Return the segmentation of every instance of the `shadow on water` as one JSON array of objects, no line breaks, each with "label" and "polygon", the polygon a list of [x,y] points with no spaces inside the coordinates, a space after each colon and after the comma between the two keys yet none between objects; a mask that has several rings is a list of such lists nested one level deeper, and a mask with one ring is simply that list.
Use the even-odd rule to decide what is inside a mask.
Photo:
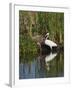
[{"label": "shadow on water", "polygon": [[56,77],[63,77],[64,75],[64,54],[65,53],[61,52],[56,53],[58,52],[53,53],[51,52],[47,54],[40,54],[36,56],[29,55],[31,56],[27,55],[26,54],[26,58],[25,58],[20,62],[19,67],[19,79],[24,79],[37,78],[41,78]]}]

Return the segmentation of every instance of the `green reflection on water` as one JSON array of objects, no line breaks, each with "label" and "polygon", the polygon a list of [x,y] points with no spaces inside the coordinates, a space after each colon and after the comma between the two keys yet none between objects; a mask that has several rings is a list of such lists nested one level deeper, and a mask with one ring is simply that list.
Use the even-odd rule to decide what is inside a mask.
[{"label": "green reflection on water", "polygon": [[64,75],[64,53],[63,52],[61,53],[57,53],[57,55],[51,60],[47,61],[45,60],[46,56],[49,56],[47,58],[49,59],[50,58],[54,55],[53,53],[51,57],[51,55],[34,55],[32,53],[28,54],[26,54],[24,59],[20,60],[19,73],[19,78],[21,79],[36,78],[40,78],[55,77],[63,77]]}]

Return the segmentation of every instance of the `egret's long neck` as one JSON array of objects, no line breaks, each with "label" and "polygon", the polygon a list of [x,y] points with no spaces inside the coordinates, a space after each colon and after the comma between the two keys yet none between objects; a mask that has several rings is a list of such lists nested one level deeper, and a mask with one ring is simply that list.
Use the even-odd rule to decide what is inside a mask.
[{"label": "egret's long neck", "polygon": [[47,40],[49,36],[47,36],[46,39]]}]

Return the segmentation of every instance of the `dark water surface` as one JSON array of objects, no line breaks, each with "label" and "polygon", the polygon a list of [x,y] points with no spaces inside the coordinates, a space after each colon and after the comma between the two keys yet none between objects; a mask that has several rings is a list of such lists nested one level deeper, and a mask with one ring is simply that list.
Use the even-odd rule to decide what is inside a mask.
[{"label": "dark water surface", "polygon": [[38,78],[42,78],[57,77],[63,77],[64,75],[64,53],[60,52],[62,53],[53,53],[51,52],[50,54],[46,55],[40,55],[40,54],[36,56],[32,55],[26,55],[26,57],[22,60],[20,61],[19,68],[19,79],[25,79]]}]

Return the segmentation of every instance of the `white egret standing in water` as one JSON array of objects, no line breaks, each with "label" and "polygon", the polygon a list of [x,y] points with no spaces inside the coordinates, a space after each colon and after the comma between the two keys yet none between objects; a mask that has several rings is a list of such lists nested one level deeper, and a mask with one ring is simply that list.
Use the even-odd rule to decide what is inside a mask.
[{"label": "white egret standing in water", "polygon": [[45,40],[45,44],[48,45],[52,50],[52,47],[57,47],[57,44],[54,42],[50,40],[49,39],[49,33],[48,33],[44,36],[46,37]]}]

